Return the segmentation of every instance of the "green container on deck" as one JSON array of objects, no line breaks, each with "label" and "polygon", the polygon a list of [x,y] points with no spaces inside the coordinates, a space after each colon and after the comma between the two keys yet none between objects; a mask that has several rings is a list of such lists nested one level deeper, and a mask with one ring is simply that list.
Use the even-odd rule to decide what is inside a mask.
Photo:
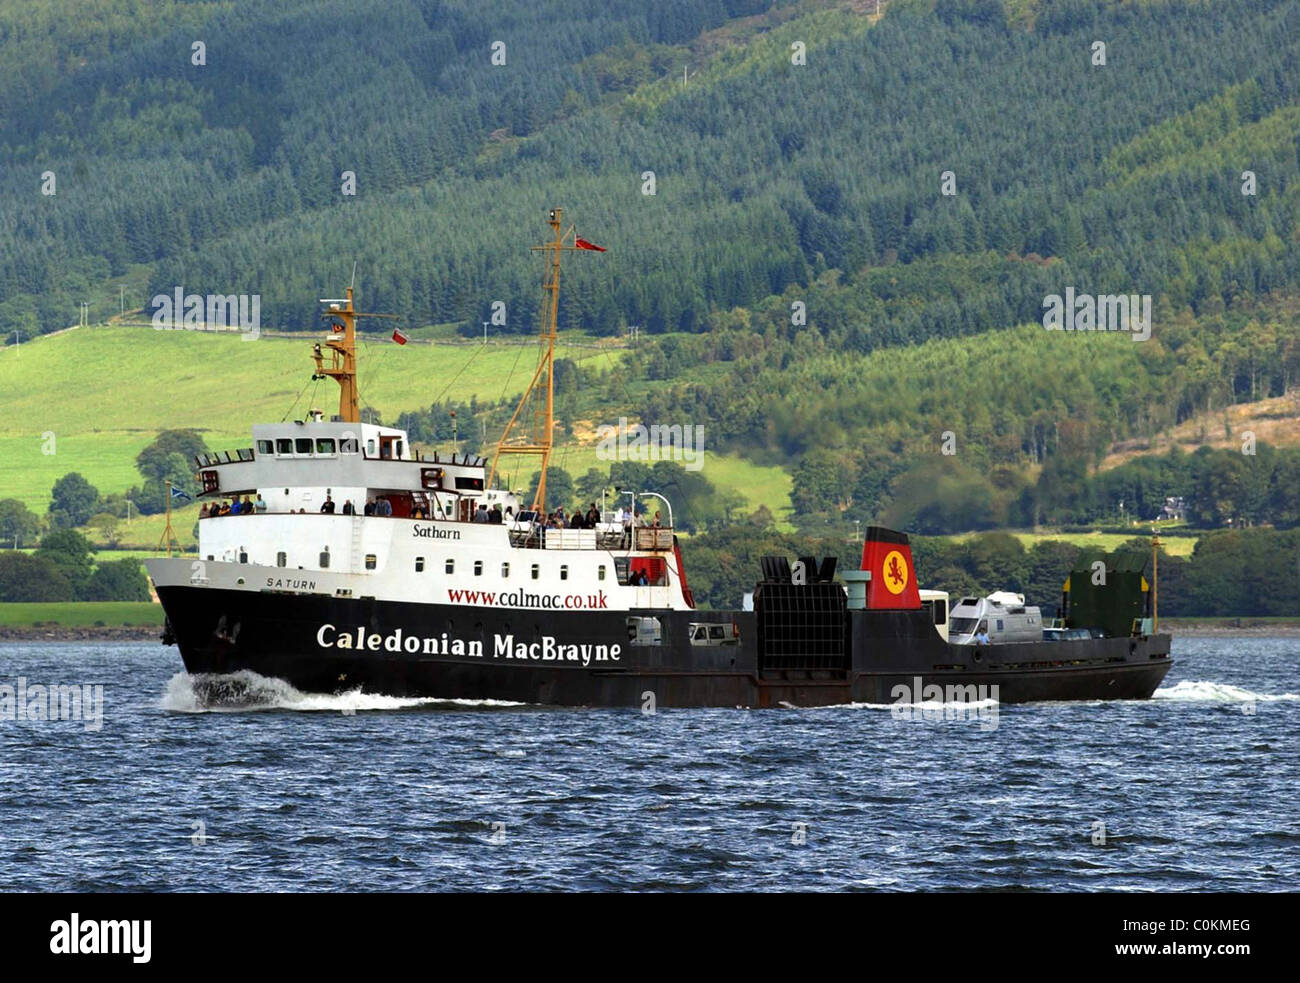
[{"label": "green container on deck", "polygon": [[[1133,633],[1135,620],[1139,621],[1147,616],[1149,585],[1145,578],[1146,560],[1130,555],[1105,560],[1104,577],[1097,577],[1091,562],[1072,570],[1063,587],[1066,613],[1065,623],[1067,628],[1101,629],[1107,637],[1127,637]],[[1093,583],[1098,578],[1102,583]]]}]

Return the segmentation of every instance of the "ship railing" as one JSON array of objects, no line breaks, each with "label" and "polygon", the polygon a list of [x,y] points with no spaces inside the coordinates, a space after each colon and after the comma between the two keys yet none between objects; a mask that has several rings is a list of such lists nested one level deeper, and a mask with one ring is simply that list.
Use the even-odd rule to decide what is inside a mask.
[{"label": "ship railing", "polygon": [[669,527],[624,528],[615,523],[603,524],[596,529],[562,528],[547,528],[525,522],[508,525],[509,540],[512,547],[569,550],[596,549],[614,552],[632,550],[654,552],[670,552],[673,548],[673,529]]}]

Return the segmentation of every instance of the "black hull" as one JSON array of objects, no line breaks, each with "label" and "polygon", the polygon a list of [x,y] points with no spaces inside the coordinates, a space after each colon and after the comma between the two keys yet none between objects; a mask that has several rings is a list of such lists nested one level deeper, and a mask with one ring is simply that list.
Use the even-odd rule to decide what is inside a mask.
[{"label": "black hull", "polygon": [[[943,686],[947,699],[996,699],[999,703],[1149,698],[1170,668],[1170,636],[966,647],[944,643],[922,612],[849,612],[842,658],[774,656],[753,613],[633,611],[662,620],[662,645],[629,644],[626,612],[550,612],[408,603],[191,587],[161,587],[158,594],[189,673],[228,673],[245,670],[284,680],[303,692],[328,693],[356,690],[399,696],[602,707],[749,707],[908,703],[932,699],[924,687]],[[737,623],[740,643],[714,647],[690,645],[687,625],[700,622]],[[458,639],[469,652],[438,651]]]}]

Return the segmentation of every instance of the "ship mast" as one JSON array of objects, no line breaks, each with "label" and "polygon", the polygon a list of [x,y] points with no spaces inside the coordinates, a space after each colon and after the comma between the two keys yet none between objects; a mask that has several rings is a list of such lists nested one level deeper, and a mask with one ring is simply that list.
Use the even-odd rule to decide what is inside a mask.
[{"label": "ship mast", "polygon": [[[558,304],[562,256],[564,252],[598,248],[584,242],[580,245],[573,225],[562,231],[562,208],[555,208],[549,211],[549,224],[554,234],[553,241],[532,247],[532,251],[550,252],[543,285],[545,297],[543,303],[539,341],[541,349],[537,368],[516,409],[497,444],[497,449],[487,487],[492,487],[502,456],[520,454],[541,456],[541,472],[533,508],[542,512],[545,507],[547,472],[553,445],[554,409],[554,350],[557,333]],[[522,433],[512,443],[511,435],[530,401],[536,399],[541,403],[540,394],[544,394],[543,405],[535,408],[532,432]]]},{"label": "ship mast", "polygon": [[343,422],[360,423],[360,402],[356,368],[356,319],[361,317],[396,319],[397,315],[360,312],[355,310],[353,301],[354,289],[348,286],[346,299],[320,299],[320,303],[330,304],[329,310],[320,317],[332,321],[330,338],[323,345],[332,351],[331,367],[325,367],[322,344],[315,344],[313,356],[316,362],[316,378],[333,377],[340,385],[339,417]]}]

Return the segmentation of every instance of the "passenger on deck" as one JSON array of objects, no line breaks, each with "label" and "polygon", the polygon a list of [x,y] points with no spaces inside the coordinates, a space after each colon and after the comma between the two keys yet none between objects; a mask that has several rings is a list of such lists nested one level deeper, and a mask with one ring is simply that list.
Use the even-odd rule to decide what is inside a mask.
[{"label": "passenger on deck", "polygon": [[985,622],[981,622],[978,626],[974,639],[975,644],[980,645],[987,645],[991,643],[987,632],[987,627]]},{"label": "passenger on deck", "polygon": [[498,502],[489,512],[489,522],[492,524],[502,524],[503,518],[501,507]]},{"label": "passenger on deck", "polygon": [[586,515],[586,520],[587,528],[592,529],[596,529],[600,521],[601,515],[593,501]]},{"label": "passenger on deck", "polygon": [[231,514],[231,506],[227,503],[222,503],[220,507],[219,515],[224,516]]},{"label": "passenger on deck", "polygon": [[487,508],[485,504],[480,502],[475,510],[472,521],[479,523],[484,523],[488,522]]},{"label": "passenger on deck", "polygon": [[240,501],[237,496],[232,499],[232,503],[230,504],[228,512],[224,508],[222,514],[241,515],[241,506]]},{"label": "passenger on deck", "polygon": [[373,497],[369,497],[364,507],[364,515],[368,516],[372,516],[376,514],[376,509],[375,500]]},{"label": "passenger on deck", "polygon": [[327,495],[326,499],[323,503],[320,509],[320,513],[330,514],[334,514],[336,510],[336,506],[331,496]]},{"label": "passenger on deck", "polygon": [[662,526],[661,515],[659,511],[654,512],[654,517],[652,525],[655,528],[661,528]]},{"label": "passenger on deck", "polygon": [[254,504],[248,495],[245,495],[241,505],[241,514],[250,515],[254,513],[255,509]]},{"label": "passenger on deck", "polygon": [[568,523],[568,527],[574,529],[580,529],[584,528],[584,522],[583,515],[580,508],[575,508],[570,515]]},{"label": "passenger on deck", "polygon": [[254,511],[259,514],[266,513],[268,509],[268,505],[261,495],[260,492],[254,504]]},{"label": "passenger on deck", "polygon": [[345,501],[342,510],[342,514],[347,515],[355,515],[355,510],[352,501],[349,499]]},{"label": "passenger on deck", "polygon": [[386,497],[379,497],[376,502],[376,515],[386,517],[391,517],[393,513],[391,502]]}]

